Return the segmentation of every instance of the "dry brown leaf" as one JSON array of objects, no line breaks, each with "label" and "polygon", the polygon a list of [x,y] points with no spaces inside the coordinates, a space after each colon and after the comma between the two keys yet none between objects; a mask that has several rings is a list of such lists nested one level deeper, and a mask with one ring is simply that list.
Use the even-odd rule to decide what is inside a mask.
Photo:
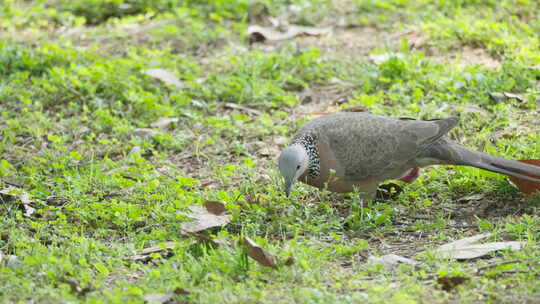
[{"label": "dry brown leaf", "polygon": [[257,151],[258,154],[262,156],[268,157],[272,157],[277,156],[280,152],[280,151],[277,147],[273,146],[266,145]]},{"label": "dry brown leaf", "polygon": [[280,31],[273,27],[264,27],[257,25],[252,25],[248,27],[247,32],[251,43],[252,42],[259,42],[267,40],[271,41],[288,40],[300,35],[306,35],[317,36],[327,34],[331,32],[332,28],[319,28],[313,27],[292,25],[288,25],[285,31]]},{"label": "dry brown leaf", "polygon": [[244,237],[243,243],[246,248],[248,256],[257,261],[260,265],[273,268],[277,268],[275,258],[264,250],[256,243],[248,237]]},{"label": "dry brown leaf", "polygon": [[170,303],[174,303],[174,298],[175,294],[173,293],[161,293],[159,294],[148,294],[144,296],[145,303],[157,303],[161,304]]},{"label": "dry brown leaf", "polygon": [[465,277],[459,276],[447,276],[443,277],[439,277],[436,282],[442,287],[440,288],[446,291],[450,291],[456,287],[457,286],[466,282],[470,280],[470,279]]},{"label": "dry brown leaf", "polygon": [[215,215],[219,215],[218,216],[225,212],[226,209],[224,204],[220,202],[216,201],[207,201],[203,203],[203,205],[207,210],[209,212]]},{"label": "dry brown leaf", "polygon": [[36,209],[31,206],[32,202],[31,198],[29,193],[28,193],[22,189],[13,186],[9,186],[3,189],[0,189],[0,202],[15,200],[19,201],[22,208],[24,217],[31,217]]},{"label": "dry brown leaf", "polygon": [[142,72],[147,75],[151,77],[155,78],[169,85],[173,86],[178,89],[184,89],[185,85],[171,72],[165,69],[159,68],[154,68],[156,69],[151,69],[143,70]]},{"label": "dry brown leaf", "polygon": [[183,288],[179,287],[176,287],[178,288],[175,288],[174,293],[178,295],[187,295],[191,294],[191,292]]},{"label": "dry brown leaf", "polygon": [[295,264],[295,260],[293,256],[290,256],[284,263],[284,265],[289,266],[291,266]]},{"label": "dry brown leaf", "polygon": [[350,107],[342,109],[343,112],[369,112],[369,109],[367,107],[361,106],[352,106],[354,107]]},{"label": "dry brown leaf", "polygon": [[147,128],[136,128],[130,133],[134,136],[141,137],[141,138],[148,137],[152,137],[159,133],[155,130]]},{"label": "dry brown leaf", "polygon": [[161,117],[156,121],[150,124],[152,125],[149,126],[156,128],[161,128],[161,129],[169,127],[171,124],[176,123],[180,120],[179,119],[178,117]]},{"label": "dry brown leaf", "polygon": [[226,103],[223,105],[227,108],[233,109],[237,109],[245,112],[249,114],[257,115],[261,115],[262,113],[261,111],[251,108],[233,103]]},{"label": "dry brown leaf", "polygon": [[503,92],[503,93],[507,98],[512,99],[516,99],[520,101],[524,101],[524,98],[522,94],[518,94],[507,92]]},{"label": "dry brown leaf", "polygon": [[400,265],[401,264],[405,264],[414,266],[420,264],[420,262],[394,254],[389,254],[378,257],[376,256],[372,256],[368,257],[368,264],[373,265],[381,265],[386,269],[390,270]]},{"label": "dry brown leaf", "polygon": [[492,92],[488,94],[490,95],[490,97],[496,101],[503,101],[509,99],[516,99],[519,101],[524,101],[524,98],[522,94],[518,94],[507,92]]},{"label": "dry brown leaf", "polygon": [[[527,195],[530,195],[539,191],[540,191],[540,182],[537,182],[511,176],[509,176],[509,179],[518,187],[519,191]],[[536,159],[528,159],[524,160],[520,160],[518,161],[533,165],[540,166],[540,160]],[[535,177],[536,176],[530,175],[531,177]]]},{"label": "dry brown leaf", "polygon": [[465,196],[458,199],[458,203],[459,202],[465,203],[471,201],[476,201],[481,200],[486,196],[483,194],[473,194],[471,195]]},{"label": "dry brown leaf", "polygon": [[231,215],[216,215],[212,213],[204,207],[200,206],[189,206],[188,209],[192,212],[190,213],[179,212],[183,215],[194,219],[190,222],[185,222],[181,224],[182,231],[187,232],[197,232],[205,230],[210,228],[223,226],[229,223],[231,219]]},{"label": "dry brown leaf", "polygon": [[131,256],[131,260],[135,261],[139,261],[146,262],[150,260],[151,260],[150,254],[154,253],[158,253],[165,252],[175,247],[175,243],[173,242],[167,242],[162,245],[157,245],[149,247],[143,249],[139,254]]},{"label": "dry brown leaf", "polygon": [[496,242],[480,244],[476,243],[480,240],[488,237],[492,234],[482,234],[466,238],[440,246],[440,247],[432,251],[434,253],[442,257],[442,258],[463,260],[468,259],[472,259],[484,256],[496,251],[506,249],[517,250],[522,248],[525,244],[525,242],[512,241],[500,242]]}]

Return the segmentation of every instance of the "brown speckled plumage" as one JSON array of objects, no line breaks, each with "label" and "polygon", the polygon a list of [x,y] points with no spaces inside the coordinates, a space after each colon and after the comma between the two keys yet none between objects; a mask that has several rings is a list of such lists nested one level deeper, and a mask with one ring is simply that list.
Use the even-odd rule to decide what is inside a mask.
[{"label": "brown speckled plumage", "polygon": [[[322,116],[303,125],[294,136],[293,143],[301,142],[304,137],[312,137],[318,153],[320,171],[315,177],[312,170],[306,170],[298,180],[319,188],[324,188],[336,192],[350,192],[355,187],[371,195],[375,192],[379,183],[385,180],[399,178],[414,168],[437,164],[468,165],[500,173],[522,177],[526,174],[540,175],[540,168],[514,161],[507,160],[482,153],[468,150],[443,136],[459,122],[456,117],[426,121],[403,118],[391,118],[364,113],[339,113]],[[312,159],[309,166],[313,166]]]}]

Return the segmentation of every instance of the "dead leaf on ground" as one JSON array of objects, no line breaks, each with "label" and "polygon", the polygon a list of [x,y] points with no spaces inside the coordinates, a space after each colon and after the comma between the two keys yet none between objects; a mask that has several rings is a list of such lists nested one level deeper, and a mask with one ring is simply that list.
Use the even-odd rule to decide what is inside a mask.
[{"label": "dead leaf on ground", "polygon": [[401,264],[405,264],[414,266],[420,264],[420,262],[394,254],[389,254],[378,257],[376,256],[372,256],[368,257],[368,264],[373,265],[381,265],[386,269],[390,270],[400,265]]},{"label": "dead leaf on ground", "polygon": [[155,128],[164,129],[170,126],[171,124],[176,123],[181,119],[177,117],[161,117],[161,118],[154,122],[149,125],[153,128]]},{"label": "dead leaf on ground", "polygon": [[509,99],[516,99],[519,101],[524,101],[524,98],[522,94],[518,94],[507,92],[492,92],[488,94],[490,95],[490,97],[496,101],[503,101]]},{"label": "dead leaf on ground", "polygon": [[132,136],[135,136],[143,138],[146,137],[152,137],[158,134],[159,133],[155,130],[148,128],[136,128],[131,132]]},{"label": "dead leaf on ground", "polygon": [[260,265],[273,268],[277,268],[275,258],[270,254],[264,250],[256,243],[248,237],[244,237],[243,243],[247,251],[247,255],[258,262]]},{"label": "dead leaf on ground", "polygon": [[190,222],[185,222],[181,224],[181,230],[185,232],[190,232],[190,233],[202,231],[210,228],[223,226],[228,224],[231,219],[231,215],[217,215],[208,210],[206,207],[200,206],[189,206],[188,208],[192,213],[179,212],[183,215],[189,217],[194,220]]},{"label": "dead leaf on ground", "polygon": [[286,26],[285,31],[281,31],[274,27],[264,27],[257,25],[252,25],[247,28],[247,33],[249,37],[250,43],[261,42],[266,40],[273,41],[288,40],[300,35],[304,35],[317,36],[327,34],[331,32],[333,28],[321,28],[305,26],[291,25]]},{"label": "dead leaf on ground", "polygon": [[153,68],[155,69],[151,69],[143,70],[142,72],[147,75],[151,77],[155,78],[169,85],[173,86],[178,89],[184,89],[185,85],[180,81],[176,75],[169,71],[165,69],[161,68]]},{"label": "dead leaf on ground", "polygon": [[148,247],[143,249],[139,254],[131,256],[130,259],[134,261],[138,261],[147,262],[151,260],[152,258],[150,255],[154,253],[165,253],[169,250],[174,248],[176,243],[172,242],[167,242],[162,245],[157,245]]},{"label": "dead leaf on ground", "polygon": [[216,201],[207,201],[203,203],[203,205],[207,210],[209,212],[215,215],[220,215],[225,212],[226,209],[224,204],[220,202]]},{"label": "dead leaf on ground", "polygon": [[295,260],[293,256],[289,256],[291,257],[287,258],[287,260],[285,260],[284,265],[286,266],[290,266],[294,265],[296,261]]},{"label": "dead leaf on ground", "polygon": [[262,156],[267,157],[277,157],[278,154],[279,156],[280,150],[275,146],[271,146],[267,145],[258,150],[257,153]]},{"label": "dead leaf on ground", "polygon": [[446,276],[442,277],[438,277],[437,282],[443,290],[447,291],[451,291],[453,289],[457,286],[462,284],[470,280],[470,279],[465,277],[459,276]]},{"label": "dead leaf on ground", "polygon": [[225,108],[234,109],[240,110],[249,114],[257,115],[261,115],[262,113],[261,111],[251,108],[233,103],[224,103]]},{"label": "dead leaf on ground", "polygon": [[[519,191],[523,193],[523,194],[530,195],[539,191],[540,191],[540,182],[537,182],[511,176],[509,176],[509,179],[518,187]],[[525,160],[518,160],[521,162],[537,166],[540,166],[540,160],[536,159],[527,159]],[[532,175],[528,176],[534,177],[536,177]]]},{"label": "dead leaf on ground", "polygon": [[65,197],[52,195],[53,196],[48,196],[45,201],[47,205],[52,206],[59,207],[63,207],[69,204],[69,200],[66,198]]},{"label": "dead leaf on ground", "polygon": [[465,203],[471,201],[477,201],[481,200],[486,196],[483,194],[473,194],[471,195],[465,196],[458,199],[458,202],[463,203]]},{"label": "dead leaf on ground", "polygon": [[515,250],[521,249],[527,243],[516,241],[496,242],[480,244],[476,242],[491,236],[491,234],[482,234],[458,240],[441,246],[430,252],[437,254],[443,258],[463,260],[476,258],[484,256],[496,251],[508,249]]},{"label": "dead leaf on ground", "polygon": [[154,294],[148,294],[144,296],[145,303],[157,303],[161,304],[174,303],[175,301],[174,302],[175,293],[159,293]]},{"label": "dead leaf on ground", "polygon": [[350,107],[344,108],[341,110],[344,112],[369,112],[369,109],[367,107],[361,106],[352,106],[354,107]]},{"label": "dead leaf on ground", "polygon": [[35,212],[35,208],[31,206],[32,202],[31,198],[29,193],[28,193],[22,189],[10,186],[0,190],[0,202],[19,201],[22,208],[24,217],[31,217],[34,212]]},{"label": "dead leaf on ground", "polygon": [[191,292],[183,288],[179,287],[178,287],[174,289],[174,293],[178,295],[187,295],[191,294]]}]

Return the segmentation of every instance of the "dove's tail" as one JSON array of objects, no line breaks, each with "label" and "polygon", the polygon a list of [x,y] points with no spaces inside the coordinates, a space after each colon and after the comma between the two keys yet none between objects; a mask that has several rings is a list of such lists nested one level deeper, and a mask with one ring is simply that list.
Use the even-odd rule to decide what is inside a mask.
[{"label": "dove's tail", "polygon": [[470,166],[498,173],[516,177],[536,182],[540,182],[540,166],[533,165],[517,161],[505,159],[484,153],[470,150],[462,146],[445,139],[444,138],[428,149],[430,156],[444,161],[449,164]]}]

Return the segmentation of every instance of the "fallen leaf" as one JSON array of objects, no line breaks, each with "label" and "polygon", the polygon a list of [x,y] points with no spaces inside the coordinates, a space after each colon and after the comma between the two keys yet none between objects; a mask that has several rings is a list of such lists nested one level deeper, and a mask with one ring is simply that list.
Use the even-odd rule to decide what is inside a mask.
[{"label": "fallen leaf", "polygon": [[366,107],[362,106],[352,106],[354,107],[350,107],[342,109],[343,112],[367,112],[370,110]]},{"label": "fallen leaf", "polygon": [[[540,182],[537,182],[511,176],[509,176],[509,179],[518,187],[519,191],[527,195],[530,195],[536,192],[540,191]],[[528,159],[524,160],[520,160],[518,161],[533,165],[540,166],[540,160],[536,159]],[[532,175],[528,176],[534,177],[536,177]]]},{"label": "fallen leaf", "polygon": [[451,291],[453,289],[457,286],[466,282],[470,280],[470,279],[465,277],[459,276],[446,276],[442,277],[438,277],[437,282],[443,290],[447,291]]},{"label": "fallen leaf", "polygon": [[165,83],[175,87],[178,89],[184,89],[185,85],[171,72],[165,69],[159,68],[154,68],[156,69],[151,69],[143,70],[142,72],[147,75],[157,79]]},{"label": "fallen leaf", "polygon": [[138,254],[137,255],[133,255],[130,259],[134,261],[139,261],[146,262],[152,259],[150,255],[153,253],[157,253],[166,252],[171,249],[175,248],[175,243],[173,242],[167,242],[162,245],[157,245],[145,248]]},{"label": "fallen leaf", "polygon": [[268,157],[277,156],[280,152],[280,150],[276,147],[267,145],[258,150],[257,153],[262,156]]},{"label": "fallen leaf", "polygon": [[172,124],[178,122],[180,118],[176,117],[161,117],[156,121],[150,124],[151,127],[158,128],[162,128],[160,129],[166,128]]},{"label": "fallen leaf", "polygon": [[492,92],[488,94],[490,95],[489,96],[496,101],[503,101],[509,99],[516,99],[519,101],[524,101],[524,98],[522,94],[518,94],[507,92]]},{"label": "fallen leaf", "polygon": [[66,198],[61,196],[57,196],[51,195],[53,196],[48,196],[45,201],[49,206],[63,207],[69,203],[69,200]]},{"label": "fallen leaf", "polygon": [[392,58],[395,57],[399,59],[403,58],[403,55],[399,53],[384,53],[382,54],[371,54],[367,57],[371,60],[376,64],[380,64],[387,61]]},{"label": "fallen leaf", "polygon": [[291,266],[295,264],[295,260],[293,256],[290,256],[284,263],[284,265],[289,266]]},{"label": "fallen leaf", "polygon": [[223,105],[227,108],[233,109],[237,109],[245,112],[249,114],[260,115],[262,114],[262,112],[258,110],[254,109],[244,106],[233,103],[226,103]]},{"label": "fallen leaf", "polygon": [[141,137],[141,138],[148,137],[152,137],[159,133],[155,130],[147,128],[136,128],[130,133],[134,136]]},{"label": "fallen leaf", "polygon": [[264,27],[257,25],[252,25],[248,27],[247,32],[249,39],[251,43],[257,42],[261,42],[267,40],[271,41],[288,40],[300,35],[307,35],[316,36],[330,33],[332,29],[330,28],[319,28],[313,27],[292,25],[288,25],[284,31],[280,31],[276,28],[272,27]]},{"label": "fallen leaf", "polygon": [[192,293],[187,290],[183,288],[179,287],[178,287],[174,289],[174,293],[180,295],[188,295]]},{"label": "fallen leaf", "polygon": [[33,213],[37,210],[31,206],[32,200],[31,202],[30,194],[26,192],[22,189],[11,186],[0,190],[0,202],[5,202],[14,200],[14,201],[18,200],[22,208],[24,217],[31,217]]},{"label": "fallen leaf", "polygon": [[162,293],[158,294],[148,294],[144,296],[144,299],[146,303],[157,303],[162,304],[169,303],[173,303],[174,298],[175,294],[173,293]]},{"label": "fallen leaf", "polygon": [[521,249],[525,244],[525,242],[512,241],[487,243],[481,244],[475,243],[480,240],[491,236],[491,234],[482,234],[462,239],[443,245],[431,252],[435,253],[443,258],[463,260],[468,259],[473,259],[487,255],[495,251],[507,249],[516,250]]},{"label": "fallen leaf", "polygon": [[401,264],[405,264],[414,266],[419,264],[420,262],[394,254],[388,254],[379,257],[375,256],[372,256],[368,257],[368,259],[367,263],[371,265],[381,265],[386,269],[390,270],[400,265]]},{"label": "fallen leaf", "polygon": [[518,94],[507,92],[503,92],[503,93],[507,98],[512,99],[516,99],[520,101],[524,101],[524,98],[522,94]]},{"label": "fallen leaf", "polygon": [[256,243],[249,238],[244,236],[243,243],[247,251],[247,255],[258,262],[260,265],[273,268],[277,268],[275,258],[270,254],[265,251]]},{"label": "fallen leaf", "polygon": [[197,232],[211,228],[223,226],[229,223],[231,219],[231,215],[216,215],[211,212],[206,208],[201,206],[189,206],[188,209],[192,212],[190,213],[179,212],[184,215],[193,219],[193,221],[189,222],[185,222],[181,224],[181,230],[187,232]]},{"label": "fallen leaf", "polygon": [[203,205],[207,210],[209,212],[215,215],[219,215],[218,216],[225,212],[226,209],[223,203],[216,201],[207,201],[203,203]]},{"label": "fallen leaf", "polygon": [[481,200],[486,196],[483,194],[473,194],[471,195],[465,196],[458,199],[458,203],[459,202],[465,203],[471,201],[476,201]]}]

